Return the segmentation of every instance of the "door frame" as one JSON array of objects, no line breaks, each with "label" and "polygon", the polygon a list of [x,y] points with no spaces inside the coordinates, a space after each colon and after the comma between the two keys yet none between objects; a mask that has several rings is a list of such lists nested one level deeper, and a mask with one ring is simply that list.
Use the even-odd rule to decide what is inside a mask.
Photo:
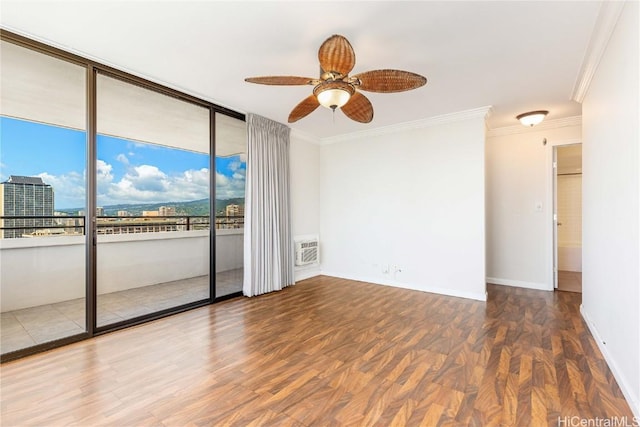
[{"label": "door frame", "polygon": [[546,247],[548,248],[547,257],[547,277],[548,289],[554,291],[557,287],[557,193],[557,179],[555,163],[556,159],[555,153],[558,146],[565,146],[578,144],[582,144],[582,139],[568,139],[566,140],[548,141],[546,146],[547,150],[546,156],[547,184],[547,198],[546,205],[550,207],[549,211],[546,216],[546,232],[545,240],[547,243]]},{"label": "door frame", "polygon": [[122,80],[128,83],[143,87],[164,95],[169,96],[207,108],[210,115],[210,172],[214,171],[216,150],[215,131],[215,112],[244,121],[247,115],[197,97],[95,61],[64,50],[0,28],[0,40],[86,68],[86,153],[85,166],[86,170],[85,237],[85,332],[55,340],[35,345],[0,355],[0,363],[38,353],[120,329],[160,318],[241,295],[238,293],[216,298],[215,291],[215,227],[215,198],[215,173],[210,173],[210,265],[209,297],[205,299],[151,313],[103,326],[97,327],[97,254],[96,250],[97,225],[96,221],[97,189],[96,166],[97,162],[96,143],[97,128],[96,79],[98,73]]}]

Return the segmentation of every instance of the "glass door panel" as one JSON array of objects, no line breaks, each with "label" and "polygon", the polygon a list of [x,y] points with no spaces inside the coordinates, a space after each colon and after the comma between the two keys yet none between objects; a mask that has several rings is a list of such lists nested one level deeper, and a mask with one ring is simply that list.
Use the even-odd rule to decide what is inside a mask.
[{"label": "glass door panel", "polygon": [[99,73],[97,80],[97,250],[97,327],[120,322],[210,298],[210,126],[209,109]]},{"label": "glass door panel", "polygon": [[2,41],[0,49],[0,102],[2,109],[0,121],[0,235],[1,351],[3,355],[86,332],[85,206],[86,202],[86,68],[42,53]]},{"label": "glass door panel", "polygon": [[244,220],[247,137],[246,125],[244,121],[221,114],[215,113],[216,145],[215,161],[216,167],[216,192],[215,209],[216,225],[215,229],[216,249],[215,265],[216,269],[215,291],[217,297],[221,297],[242,292],[243,274]]}]

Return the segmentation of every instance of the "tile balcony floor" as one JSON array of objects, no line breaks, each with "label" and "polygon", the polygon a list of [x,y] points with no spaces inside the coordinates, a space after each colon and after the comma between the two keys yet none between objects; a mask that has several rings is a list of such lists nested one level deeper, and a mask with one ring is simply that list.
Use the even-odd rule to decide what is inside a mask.
[{"label": "tile balcony floor", "polygon": [[[85,332],[85,298],[79,298],[57,303],[33,307],[2,313],[0,317],[0,350],[2,354]],[[102,326],[150,313],[204,299],[209,295],[209,276],[199,276],[199,277],[163,283],[106,294],[97,296],[98,326]],[[216,296],[222,296],[242,291],[243,269],[236,269],[216,273]]]}]

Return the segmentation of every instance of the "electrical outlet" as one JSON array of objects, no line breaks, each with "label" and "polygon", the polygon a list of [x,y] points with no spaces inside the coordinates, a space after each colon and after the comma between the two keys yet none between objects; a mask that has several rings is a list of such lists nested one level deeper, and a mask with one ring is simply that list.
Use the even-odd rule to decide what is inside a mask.
[{"label": "electrical outlet", "polygon": [[389,272],[389,266],[390,265],[386,264],[382,266],[382,273],[384,274],[388,274]]}]

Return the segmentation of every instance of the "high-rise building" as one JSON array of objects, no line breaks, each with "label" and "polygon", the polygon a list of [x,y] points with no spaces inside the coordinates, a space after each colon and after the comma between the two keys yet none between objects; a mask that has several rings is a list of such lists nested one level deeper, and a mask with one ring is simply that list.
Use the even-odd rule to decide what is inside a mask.
[{"label": "high-rise building", "polygon": [[174,216],[176,215],[176,211],[175,207],[167,206],[162,206],[160,207],[159,208],[159,215],[162,216]]},{"label": "high-rise building", "polygon": [[51,185],[44,183],[40,177],[15,176],[11,175],[7,181],[0,183],[0,218],[0,223],[3,228],[1,238],[15,238],[30,234],[35,234],[39,230],[55,224],[54,218],[3,218],[9,216],[27,217],[54,216],[54,191]]},{"label": "high-rise building", "polygon": [[236,204],[231,204],[226,206],[226,216],[243,216],[244,214],[244,207]]}]

